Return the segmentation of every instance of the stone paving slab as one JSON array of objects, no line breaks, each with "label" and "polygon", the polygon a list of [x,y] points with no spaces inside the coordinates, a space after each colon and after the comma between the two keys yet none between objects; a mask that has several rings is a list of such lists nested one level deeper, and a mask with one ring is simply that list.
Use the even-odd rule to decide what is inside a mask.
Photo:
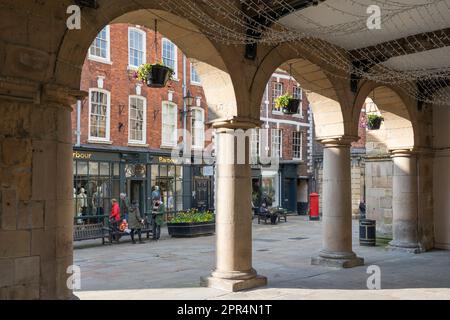
[{"label": "stone paving slab", "polygon": [[[82,273],[81,278],[82,291],[75,293],[82,299],[247,299],[450,299],[450,274],[447,269],[450,264],[450,251],[434,251],[418,255],[385,250],[384,246],[370,247],[360,247],[358,241],[358,223],[354,221],[354,251],[360,256],[365,258],[365,266],[348,269],[338,269],[310,265],[310,259],[317,254],[321,247],[321,223],[309,221],[303,217],[292,217],[287,222],[275,226],[254,224],[253,235],[253,264],[260,275],[268,276],[268,287],[256,290],[237,293],[230,293],[214,289],[199,287],[200,277],[209,275],[214,266],[215,254],[215,236],[186,239],[172,239],[167,234],[167,230],[163,230],[163,239],[157,242],[149,241],[145,244],[135,246],[126,240],[117,245],[97,245],[95,241],[76,244],[74,255],[75,264],[80,265]],[[371,265],[378,265],[381,269],[381,282],[382,290],[376,292],[367,290],[367,267]]]}]

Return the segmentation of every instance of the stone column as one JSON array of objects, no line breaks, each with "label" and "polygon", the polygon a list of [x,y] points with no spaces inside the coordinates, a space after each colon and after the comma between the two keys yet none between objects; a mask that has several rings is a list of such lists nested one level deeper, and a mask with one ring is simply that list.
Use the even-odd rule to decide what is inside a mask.
[{"label": "stone column", "polygon": [[418,190],[417,167],[417,156],[414,151],[406,149],[398,150],[391,150],[391,157],[393,161],[394,168],[393,173],[393,239],[390,243],[390,249],[397,249],[408,252],[417,253],[421,252],[418,239]]},{"label": "stone column", "polygon": [[365,260],[356,256],[352,249],[352,216],[351,193],[351,171],[350,152],[351,142],[358,138],[353,137],[344,136],[328,139],[322,139],[321,142],[324,146],[323,175],[323,219],[322,223],[323,227],[323,247],[318,256],[311,259],[312,265],[323,265],[327,266],[348,268],[363,265]]},{"label": "stone column", "polygon": [[73,222],[72,179],[71,102],[69,91],[59,87],[45,86],[17,80],[2,83],[0,89],[0,299],[68,299],[72,297],[72,292],[67,285],[67,267],[73,264],[72,229]]},{"label": "stone column", "polygon": [[216,187],[216,268],[210,277],[201,278],[202,285],[216,288],[233,292],[266,285],[267,281],[266,277],[258,276],[252,265],[252,229],[251,188],[251,169],[249,157],[249,133],[245,139],[244,131],[235,129],[245,130],[255,127],[255,123],[240,121],[235,119],[231,120],[213,123],[216,130]]}]

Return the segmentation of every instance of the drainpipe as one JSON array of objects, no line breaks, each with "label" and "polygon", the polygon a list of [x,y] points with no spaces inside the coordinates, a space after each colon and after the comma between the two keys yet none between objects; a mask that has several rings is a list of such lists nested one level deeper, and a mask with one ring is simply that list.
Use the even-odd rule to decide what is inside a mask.
[{"label": "drainpipe", "polygon": [[[265,107],[266,119],[265,128],[266,141],[267,145],[264,146],[264,152],[267,152],[266,148],[269,146],[269,123],[269,103],[270,105],[269,96],[269,85],[267,82],[265,92]],[[267,156],[268,156],[268,154],[264,154]]]},{"label": "drainpipe", "polygon": [[76,133],[76,147],[80,147],[81,145],[81,101],[79,98],[77,101],[77,108]]},{"label": "drainpipe", "polygon": [[[185,155],[186,151],[186,138],[187,120],[186,122],[187,114],[187,110],[185,101],[183,100],[183,155]],[[183,54],[183,76],[182,74],[183,80],[182,88],[183,90],[183,98],[187,96],[187,89],[186,70],[186,56],[187,55]]]}]

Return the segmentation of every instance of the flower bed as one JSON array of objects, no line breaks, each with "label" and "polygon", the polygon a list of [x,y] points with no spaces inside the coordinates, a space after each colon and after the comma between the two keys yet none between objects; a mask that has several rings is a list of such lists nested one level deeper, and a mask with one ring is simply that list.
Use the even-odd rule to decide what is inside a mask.
[{"label": "flower bed", "polygon": [[175,237],[191,237],[207,235],[211,235],[215,233],[215,218],[213,213],[209,211],[204,212],[200,212],[195,209],[193,209],[186,212],[182,212],[178,214],[168,222],[168,231],[170,236]]}]

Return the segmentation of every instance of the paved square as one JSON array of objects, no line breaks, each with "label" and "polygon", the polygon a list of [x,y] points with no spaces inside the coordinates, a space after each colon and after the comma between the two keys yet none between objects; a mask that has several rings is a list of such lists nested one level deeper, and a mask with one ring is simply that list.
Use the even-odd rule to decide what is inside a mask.
[{"label": "paved square", "polygon": [[[310,265],[310,258],[318,253],[321,247],[321,222],[309,222],[305,217],[289,216],[287,223],[281,223],[276,226],[253,223],[253,265],[260,275],[268,276],[268,287],[236,294],[198,286],[200,277],[207,275],[214,268],[215,250],[215,236],[186,239],[171,239],[164,228],[162,238],[159,242],[149,241],[144,244],[132,245],[126,238],[119,244],[101,246],[100,241],[89,241],[75,244],[74,263],[82,268],[82,290],[75,293],[82,299],[382,299],[450,299],[450,274],[447,269],[450,264],[450,251],[434,251],[418,255],[388,251],[382,245],[372,248],[359,246],[358,221],[353,221],[354,251],[360,256],[365,258],[365,266],[351,269],[335,269]],[[381,286],[383,290],[377,291],[367,290],[367,268],[370,264],[381,267]]]}]

